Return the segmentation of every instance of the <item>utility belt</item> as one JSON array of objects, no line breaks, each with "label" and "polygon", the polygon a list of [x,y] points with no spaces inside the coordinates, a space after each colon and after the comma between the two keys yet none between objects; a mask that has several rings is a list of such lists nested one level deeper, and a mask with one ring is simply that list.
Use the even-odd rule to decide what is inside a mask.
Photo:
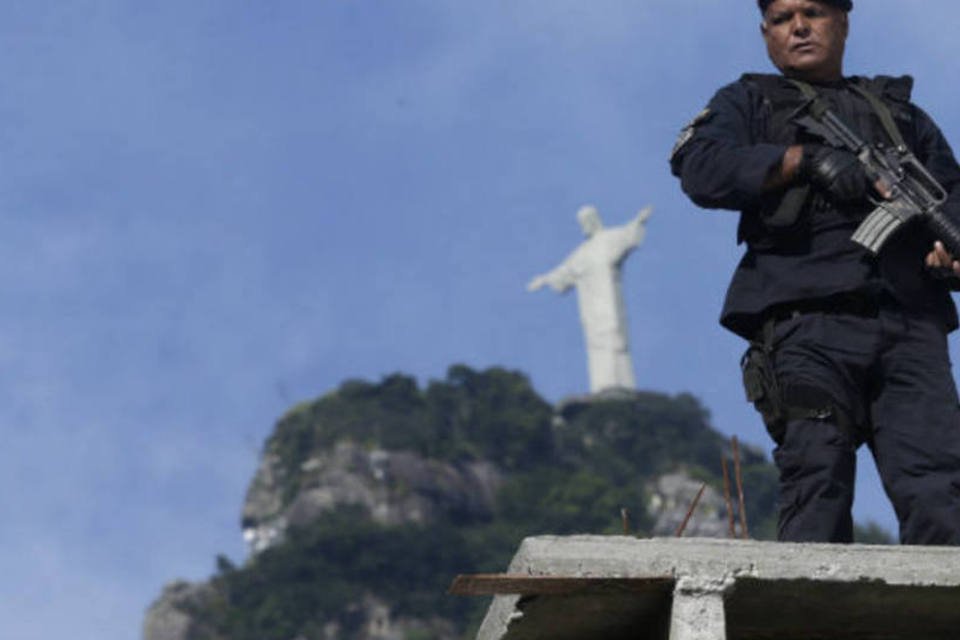
[{"label": "utility belt", "polygon": [[770,306],[763,314],[763,328],[759,337],[763,338],[768,323],[774,324],[804,315],[813,313],[837,315],[849,315],[867,318],[876,318],[882,308],[892,307],[897,305],[891,295],[884,292],[877,294],[873,294],[866,292],[846,292],[825,297],[777,304]]},{"label": "utility belt", "polygon": [[777,324],[808,314],[817,313],[877,317],[881,309],[894,302],[891,296],[855,292],[774,305],[765,312],[761,329],[750,343],[740,362],[746,397],[760,413],[771,436],[778,445],[782,443],[788,422],[795,420],[814,420],[829,421],[849,432],[855,443],[860,441],[850,416],[832,397],[829,389],[810,386],[793,385],[785,389],[776,373],[775,333]]}]

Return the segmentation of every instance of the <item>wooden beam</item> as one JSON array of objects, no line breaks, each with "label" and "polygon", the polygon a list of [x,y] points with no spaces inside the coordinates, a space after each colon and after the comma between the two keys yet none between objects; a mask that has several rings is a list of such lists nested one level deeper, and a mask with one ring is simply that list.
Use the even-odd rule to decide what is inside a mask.
[{"label": "wooden beam", "polygon": [[546,576],[533,576],[518,574],[468,574],[456,576],[447,593],[454,595],[482,596],[514,594],[525,595],[566,595],[586,591],[616,590],[642,593],[653,592],[672,592],[675,578],[668,576],[661,576],[633,578]]}]

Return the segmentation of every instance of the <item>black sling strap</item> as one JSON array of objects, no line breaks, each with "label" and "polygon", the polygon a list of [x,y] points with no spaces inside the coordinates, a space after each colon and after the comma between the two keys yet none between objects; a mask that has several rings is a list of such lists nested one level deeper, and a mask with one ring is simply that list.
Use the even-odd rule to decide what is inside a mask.
[{"label": "black sling strap", "polygon": [[[906,149],[906,144],[901,133],[895,123],[892,114],[886,104],[878,97],[858,84],[852,82],[850,86],[867,101],[880,121],[882,126],[890,139],[896,147]],[[789,79],[812,103],[811,111],[814,117],[819,119],[828,108],[813,86],[805,82],[793,79]]]}]

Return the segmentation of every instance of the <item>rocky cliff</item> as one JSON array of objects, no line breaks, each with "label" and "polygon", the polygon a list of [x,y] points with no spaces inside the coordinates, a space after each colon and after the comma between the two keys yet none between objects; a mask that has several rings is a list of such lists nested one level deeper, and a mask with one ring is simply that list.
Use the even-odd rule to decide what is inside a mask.
[{"label": "rocky cliff", "polygon": [[[460,366],[451,368],[446,378],[421,388],[409,376],[393,375],[378,383],[351,381],[321,398],[296,407],[280,420],[267,442],[242,512],[242,531],[251,553],[241,567],[218,557],[218,571],[204,584],[172,583],[149,609],[144,628],[145,640],[452,640],[469,637],[487,603],[445,596],[445,589],[454,574],[502,570],[523,536],[544,533],[622,533],[621,508],[628,509],[632,533],[671,536],[703,482],[707,487],[686,534],[726,536],[727,519],[720,478],[720,454],[729,454],[727,441],[710,426],[708,414],[693,397],[642,392],[572,400],[554,408],[537,395],[523,374],[497,369],[479,372]],[[760,453],[746,448],[742,460],[752,534],[761,537],[772,534],[775,473]]]},{"label": "rocky cliff", "polygon": [[306,526],[341,506],[357,506],[371,521],[388,526],[407,524],[426,525],[448,516],[471,520],[483,520],[493,518],[496,493],[502,481],[502,474],[492,462],[484,460],[467,460],[457,463],[435,460],[411,451],[392,451],[344,440],[336,443],[332,448],[315,451],[300,465],[296,491],[291,500],[285,501],[283,487],[284,464],[278,455],[265,454],[248,492],[242,519],[244,537],[253,552],[258,552],[281,542],[288,528]]}]

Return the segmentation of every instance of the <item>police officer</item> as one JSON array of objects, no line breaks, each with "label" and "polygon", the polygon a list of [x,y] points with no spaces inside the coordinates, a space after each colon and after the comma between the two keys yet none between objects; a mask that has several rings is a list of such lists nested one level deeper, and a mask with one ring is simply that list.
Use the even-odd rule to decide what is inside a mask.
[{"label": "police officer", "polygon": [[797,122],[796,114],[814,95],[863,138],[876,144],[905,144],[950,194],[943,211],[955,221],[960,215],[960,169],[944,137],[929,116],[910,101],[911,77],[843,77],[842,69],[851,0],[757,0],[762,14],[761,32],[777,75],[748,74],[717,92],[705,110],[680,134],[670,165],[688,196],[700,207],[740,210],[739,239],[747,248],[729,286],[720,323],[751,342],[743,361],[745,384],[777,446],[773,454],[780,473],[778,539],[794,541],[851,542],[853,536],[852,507],[857,447],[865,443],[870,449],[899,521],[901,542],[909,544],[960,544],[960,410],[945,338],[959,323],[949,291],[960,272],[960,266],[920,223],[906,224],[875,256],[849,239],[877,199],[890,194],[883,183],[871,181],[855,155],[829,146]]}]

